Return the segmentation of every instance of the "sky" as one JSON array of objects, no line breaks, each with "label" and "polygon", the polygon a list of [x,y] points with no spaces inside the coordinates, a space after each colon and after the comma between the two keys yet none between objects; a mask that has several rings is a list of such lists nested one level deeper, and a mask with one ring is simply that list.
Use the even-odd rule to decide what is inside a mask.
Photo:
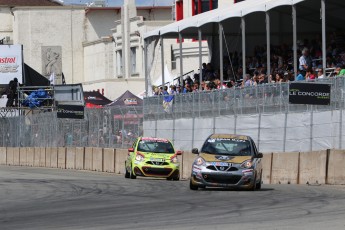
[{"label": "sky", "polygon": [[[151,5],[160,6],[171,6],[174,0],[136,0],[136,5],[139,6],[153,6]],[[91,0],[63,0],[64,4],[68,5],[71,4],[78,4],[85,5],[88,3],[94,2]],[[125,0],[105,0],[106,4],[106,6],[112,7],[113,6],[122,6]]]}]

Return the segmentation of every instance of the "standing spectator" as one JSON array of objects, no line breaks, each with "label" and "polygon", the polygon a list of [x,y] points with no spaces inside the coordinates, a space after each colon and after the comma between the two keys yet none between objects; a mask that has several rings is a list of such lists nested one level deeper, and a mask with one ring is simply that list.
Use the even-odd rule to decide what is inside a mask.
[{"label": "standing spectator", "polygon": [[176,88],[176,94],[178,94],[182,93],[182,90],[180,85],[177,85]]},{"label": "standing spectator", "polygon": [[305,47],[302,51],[302,55],[299,59],[299,70],[302,72],[300,72],[304,77],[306,73],[306,72],[309,67],[312,67],[312,60],[310,56],[309,57],[309,52],[308,48]]},{"label": "standing spectator", "polygon": [[14,78],[14,80],[11,80],[8,85],[7,88],[7,95],[8,101],[7,99],[6,107],[13,107],[13,102],[14,103],[16,104],[14,106],[17,107],[18,105],[18,94],[17,89],[19,85],[18,80],[17,78]]}]

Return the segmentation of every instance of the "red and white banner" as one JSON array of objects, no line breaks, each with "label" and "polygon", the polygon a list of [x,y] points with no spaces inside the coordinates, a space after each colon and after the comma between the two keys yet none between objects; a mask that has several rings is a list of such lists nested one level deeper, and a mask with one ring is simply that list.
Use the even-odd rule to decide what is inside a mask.
[{"label": "red and white banner", "polygon": [[12,79],[17,78],[19,83],[22,83],[23,75],[23,70],[22,49],[22,45],[0,45],[0,84],[8,84]]}]

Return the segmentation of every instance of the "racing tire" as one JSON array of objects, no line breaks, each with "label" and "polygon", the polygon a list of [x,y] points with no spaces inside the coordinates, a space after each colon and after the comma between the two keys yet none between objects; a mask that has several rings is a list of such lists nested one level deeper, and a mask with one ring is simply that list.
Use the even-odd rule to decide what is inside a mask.
[{"label": "racing tire", "polygon": [[260,182],[256,183],[255,188],[256,190],[260,190],[261,188],[261,179]]},{"label": "racing tire", "polygon": [[172,179],[172,177],[167,177],[166,180],[171,181]]},{"label": "racing tire", "polygon": [[125,178],[130,178],[130,174],[125,166]]},{"label": "racing tire", "polygon": [[131,167],[130,175],[130,179],[136,179],[136,175],[133,174],[133,169]]},{"label": "racing tire", "polygon": [[256,189],[256,178],[257,178],[255,175],[253,182],[253,183],[249,189],[249,191],[255,191]]},{"label": "racing tire", "polygon": [[198,186],[193,184],[191,179],[190,181],[190,190],[198,190],[199,187]]},{"label": "racing tire", "polygon": [[256,182],[255,188],[256,190],[260,190],[261,189],[262,179],[262,172],[261,170],[260,176],[260,180],[257,184]]},{"label": "racing tire", "polygon": [[172,178],[174,181],[179,181],[180,179],[179,175],[177,175]]}]

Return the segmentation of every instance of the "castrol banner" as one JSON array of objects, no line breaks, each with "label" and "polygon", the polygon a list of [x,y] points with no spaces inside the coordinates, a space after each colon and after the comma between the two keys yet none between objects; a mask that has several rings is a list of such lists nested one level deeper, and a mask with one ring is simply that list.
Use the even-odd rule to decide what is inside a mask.
[{"label": "castrol banner", "polygon": [[19,83],[22,83],[23,75],[23,70],[22,49],[22,45],[0,45],[0,84],[8,84],[12,79],[17,78]]}]

